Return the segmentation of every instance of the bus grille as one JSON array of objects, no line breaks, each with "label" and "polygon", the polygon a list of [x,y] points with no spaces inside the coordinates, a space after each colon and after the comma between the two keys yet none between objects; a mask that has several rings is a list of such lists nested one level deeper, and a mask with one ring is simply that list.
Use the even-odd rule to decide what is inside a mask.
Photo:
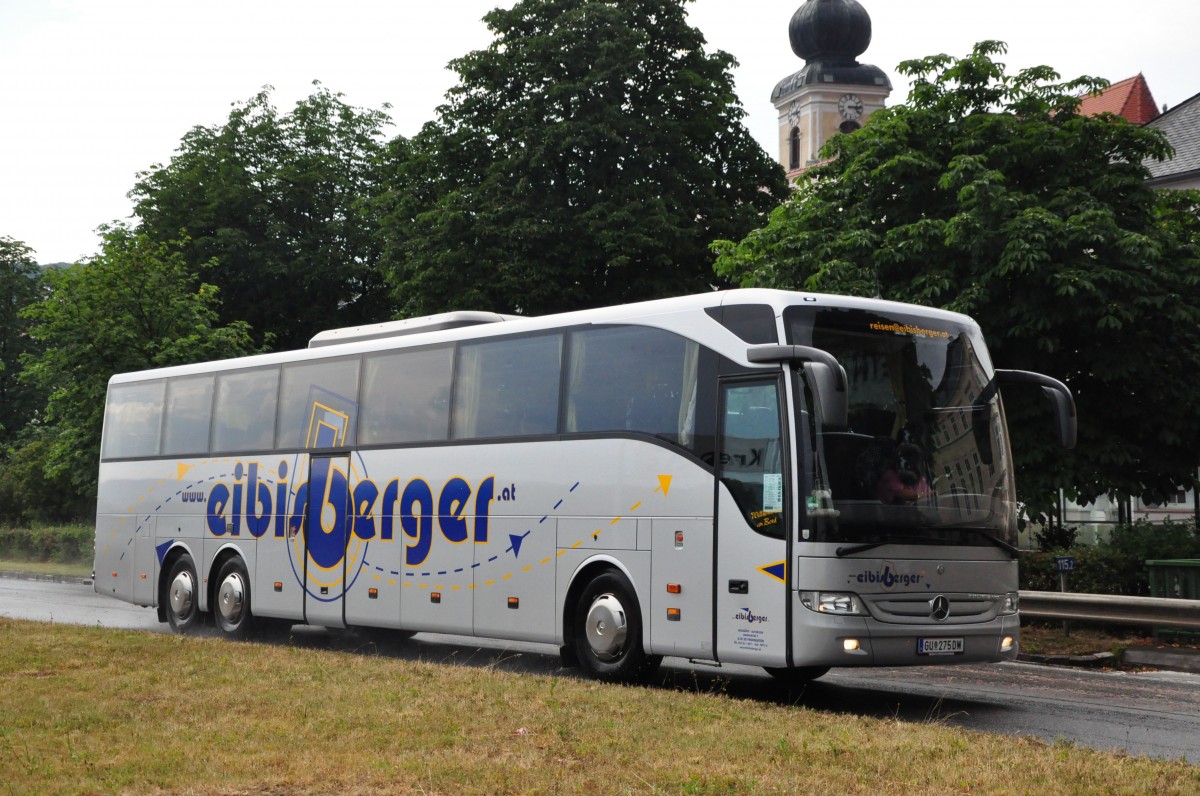
[{"label": "bus grille", "polygon": [[[884,622],[902,624],[927,624],[934,623],[947,625],[981,623],[993,620],[1004,604],[1004,594],[948,594],[912,593],[908,594],[890,594],[860,595],[874,619]],[[935,619],[936,599],[943,595],[948,601],[949,612],[944,619]]]}]

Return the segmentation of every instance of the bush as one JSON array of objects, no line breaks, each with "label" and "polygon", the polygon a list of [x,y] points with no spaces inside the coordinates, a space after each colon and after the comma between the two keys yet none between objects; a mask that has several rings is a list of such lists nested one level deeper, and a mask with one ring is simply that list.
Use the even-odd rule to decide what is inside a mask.
[{"label": "bush", "polygon": [[45,472],[50,443],[48,438],[35,436],[14,449],[0,452],[0,526],[29,526],[37,524],[56,525],[81,522],[93,515],[95,508],[95,495],[82,495],[67,475],[48,477]]},{"label": "bush", "polygon": [[1071,548],[1075,546],[1079,530],[1073,526],[1062,526],[1052,523],[1042,525],[1041,530],[1034,532],[1034,538],[1039,550],[1043,552]]},{"label": "bush", "polygon": [[1200,559],[1200,539],[1195,532],[1194,523],[1166,522],[1156,525],[1140,519],[1133,524],[1114,528],[1109,542],[1094,546],[1079,546],[1061,550],[1022,553],[1020,560],[1020,588],[1026,590],[1059,591],[1060,583],[1054,562],[1056,555],[1072,555],[1076,560],[1076,571],[1067,575],[1066,591],[1081,593],[1149,596],[1147,560],[1164,559]]},{"label": "bush", "polygon": [[21,561],[68,563],[89,562],[93,559],[95,532],[93,527],[81,525],[31,528],[0,528],[0,558]]}]

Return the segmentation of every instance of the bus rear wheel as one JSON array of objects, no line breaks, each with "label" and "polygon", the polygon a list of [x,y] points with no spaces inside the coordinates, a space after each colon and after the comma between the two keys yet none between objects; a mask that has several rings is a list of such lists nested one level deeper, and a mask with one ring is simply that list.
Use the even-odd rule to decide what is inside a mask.
[{"label": "bus rear wheel", "polygon": [[596,576],[585,586],[576,604],[573,627],[574,649],[580,666],[590,675],[601,680],[613,682],[634,682],[649,677],[661,661],[661,656],[647,656],[642,643],[642,622],[639,605],[632,587],[624,576],[614,571],[607,571]]},{"label": "bus rear wheel", "polygon": [[240,558],[231,558],[223,564],[218,574],[214,615],[218,626],[223,633],[234,638],[246,638],[251,634],[253,627],[253,617],[251,611],[251,591],[247,571]]},{"label": "bus rear wheel", "polygon": [[173,631],[181,634],[186,633],[199,622],[197,578],[194,562],[189,555],[183,554],[175,561],[170,570],[166,582],[166,592],[165,599],[167,620]]}]

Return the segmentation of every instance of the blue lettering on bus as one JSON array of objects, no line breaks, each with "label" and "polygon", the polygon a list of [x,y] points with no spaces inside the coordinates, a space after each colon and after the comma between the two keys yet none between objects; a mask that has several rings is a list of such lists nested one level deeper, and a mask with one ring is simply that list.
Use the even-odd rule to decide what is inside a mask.
[{"label": "blue lettering on bus", "polygon": [[925,573],[903,574],[894,571],[890,562],[886,562],[881,570],[869,570],[861,572],[856,576],[856,581],[860,584],[878,585],[888,591],[898,585],[907,587],[920,584]]},{"label": "blue lettering on bus", "polygon": [[339,565],[344,557],[350,529],[347,514],[347,506],[349,495],[347,475],[332,466],[332,459],[322,457],[313,459],[310,465],[309,492],[310,502],[315,498],[318,502],[308,520],[307,544],[309,556],[318,567],[329,570]]},{"label": "blue lettering on bus", "polygon": [[401,517],[401,525],[406,536],[413,540],[405,549],[405,563],[409,566],[417,566],[424,562],[430,551],[432,540],[433,502],[432,493],[427,483],[420,479],[413,479],[406,487],[400,501]]},{"label": "blue lettering on bus", "polygon": [[251,462],[248,468],[247,499],[246,521],[249,532],[255,538],[260,538],[265,534],[269,527],[272,514],[272,500],[270,490],[267,484],[259,480],[258,475],[259,466],[257,462]]},{"label": "blue lettering on bus", "polygon": [[[462,477],[449,478],[437,492],[423,478],[391,479],[381,488],[373,480],[363,479],[351,484],[348,473],[335,466],[332,458],[313,457],[307,481],[289,486],[287,462],[279,462],[274,491],[259,462],[235,463],[232,484],[216,482],[208,490],[205,521],[212,536],[240,536],[244,525],[249,535],[258,540],[272,530],[275,537],[293,537],[307,530],[307,551],[312,563],[323,570],[334,570],[341,566],[352,538],[363,542],[395,540],[397,518],[405,543],[405,564],[413,568],[424,563],[432,550],[435,524],[448,543],[488,543],[491,503],[497,499],[494,475],[483,478],[475,489]],[[502,489],[509,499],[515,496],[515,483]],[[473,525],[467,524],[473,497]],[[310,495],[313,513],[309,516]]]}]

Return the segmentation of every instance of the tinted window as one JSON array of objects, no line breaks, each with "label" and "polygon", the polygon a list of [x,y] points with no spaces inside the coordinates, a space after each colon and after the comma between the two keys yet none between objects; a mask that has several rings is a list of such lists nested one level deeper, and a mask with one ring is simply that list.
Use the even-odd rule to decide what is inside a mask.
[{"label": "tinted window", "polygon": [[363,444],[399,443],[443,440],[447,438],[449,426],[449,401],[454,347],[405,351],[366,358],[364,363],[363,380],[363,402],[359,438]]},{"label": "tinted window", "polygon": [[200,454],[207,452],[208,447],[214,380],[212,374],[172,379],[167,385],[166,396],[166,421],[163,434],[162,454],[167,455]]},{"label": "tinted window", "polygon": [[722,429],[722,446],[719,463],[721,480],[727,486],[751,527],[766,535],[780,537],[784,535],[783,517],[784,496],[782,442],[778,392],[776,383],[730,385],[725,388],[725,402]]},{"label": "tinted window", "polygon": [[745,304],[744,305],[736,304],[709,308],[705,311],[708,314],[744,341],[753,344],[766,344],[778,342],[775,312],[770,305]]},{"label": "tinted window", "polygon": [[619,327],[572,332],[569,373],[566,430],[571,432],[636,431],[652,434],[686,445],[690,443],[695,423],[695,407],[699,346],[669,332],[646,327]]},{"label": "tinted window", "polygon": [[357,401],[359,370],[359,360],[355,358],[286,365],[283,370],[276,443],[280,448],[324,448],[354,444],[354,431],[357,413]]},{"label": "tinted window", "polygon": [[110,387],[106,408],[103,453],[104,458],[140,457],[157,455],[161,428],[164,387],[164,381],[136,383]]},{"label": "tinted window", "polygon": [[455,438],[514,436],[556,433],[562,337],[558,334],[532,337],[510,338],[462,344],[455,393],[453,430]]},{"label": "tinted window", "polygon": [[279,372],[278,368],[223,373],[217,377],[215,416],[211,451],[218,452],[236,452],[271,449],[274,445],[275,418]]}]

